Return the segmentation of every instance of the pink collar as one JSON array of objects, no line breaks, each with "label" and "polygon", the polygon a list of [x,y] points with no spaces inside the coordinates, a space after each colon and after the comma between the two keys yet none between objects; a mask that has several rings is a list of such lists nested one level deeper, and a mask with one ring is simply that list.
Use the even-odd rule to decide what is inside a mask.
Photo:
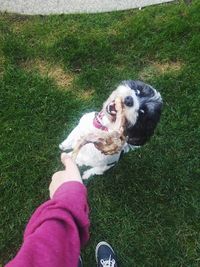
[{"label": "pink collar", "polygon": [[100,129],[104,131],[108,131],[108,128],[102,125],[101,123],[101,119],[102,119],[104,115],[102,111],[100,112],[95,114],[95,116],[93,120],[93,124],[95,128]]}]

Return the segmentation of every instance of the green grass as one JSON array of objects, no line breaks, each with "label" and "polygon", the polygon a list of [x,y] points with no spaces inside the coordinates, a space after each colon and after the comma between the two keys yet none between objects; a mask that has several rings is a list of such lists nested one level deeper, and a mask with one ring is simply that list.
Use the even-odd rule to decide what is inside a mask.
[{"label": "green grass", "polygon": [[60,168],[58,145],[76,124],[83,112],[101,109],[102,102],[122,79],[142,79],[151,84],[161,92],[164,100],[164,109],[160,123],[153,138],[146,146],[125,156],[118,165],[103,176],[94,177],[88,184],[89,199],[91,210],[91,239],[83,254],[85,266],[94,266],[94,250],[96,243],[103,239],[111,243],[116,250],[122,267],[145,266],[195,267],[200,266],[200,163],[199,157],[200,145],[200,107],[200,2],[196,0],[189,7],[181,3],[176,3],[145,8],[141,11],[135,10],[102,14],[79,15],[37,16],[30,17],[4,14],[0,15],[0,162],[1,169],[0,186],[0,263],[3,264],[14,256],[22,241],[22,234],[28,219],[36,207],[48,198],[48,187],[52,173]]}]

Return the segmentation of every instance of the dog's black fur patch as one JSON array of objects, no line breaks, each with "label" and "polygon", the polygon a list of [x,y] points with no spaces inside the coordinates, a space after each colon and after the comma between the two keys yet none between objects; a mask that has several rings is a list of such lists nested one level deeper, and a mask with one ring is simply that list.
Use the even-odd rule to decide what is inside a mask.
[{"label": "dog's black fur patch", "polygon": [[163,103],[161,97],[157,98],[155,96],[155,92],[153,88],[149,85],[139,81],[127,80],[129,81],[123,81],[122,84],[124,85],[128,85],[131,89],[135,91],[139,101],[139,114],[136,122],[135,125],[131,125],[127,123],[127,128],[126,126],[125,134],[128,138],[128,143],[132,145],[139,146],[144,145],[150,138],[153,134],[157,124],[159,122]]}]

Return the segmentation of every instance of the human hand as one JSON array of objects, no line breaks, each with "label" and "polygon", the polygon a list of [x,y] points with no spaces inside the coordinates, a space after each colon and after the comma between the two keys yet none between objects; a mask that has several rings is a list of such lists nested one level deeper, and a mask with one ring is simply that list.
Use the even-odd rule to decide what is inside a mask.
[{"label": "human hand", "polygon": [[76,181],[82,183],[83,183],[81,177],[79,170],[77,166],[70,156],[69,157],[66,153],[62,153],[61,156],[61,160],[64,166],[65,166],[65,170],[56,172],[52,177],[52,180],[49,187],[50,194],[50,198],[52,198],[55,192],[63,183],[72,181]]}]

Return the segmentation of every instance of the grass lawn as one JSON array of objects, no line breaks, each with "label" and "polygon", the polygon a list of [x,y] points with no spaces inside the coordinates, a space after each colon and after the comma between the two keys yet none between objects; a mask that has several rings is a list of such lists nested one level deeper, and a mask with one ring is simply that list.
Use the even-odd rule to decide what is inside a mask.
[{"label": "grass lawn", "polygon": [[48,198],[48,187],[52,173],[61,168],[59,160],[60,153],[58,145],[77,123],[81,115],[86,111],[99,110],[103,102],[120,81],[126,79],[140,79],[151,84],[161,92],[164,100],[164,109],[160,123],[153,138],[142,148],[125,156],[117,166],[102,176],[97,176],[88,183],[89,199],[91,210],[91,240],[82,255],[86,266],[94,266],[94,248],[101,239],[111,243],[116,250],[122,267],[147,266],[194,267],[200,265],[200,106],[200,1],[195,0],[188,6],[181,2],[151,7],[140,10],[86,15],[34,16],[30,17],[4,14],[0,14],[0,204],[0,266],[14,256],[22,241],[22,234],[28,219],[36,207]]}]

